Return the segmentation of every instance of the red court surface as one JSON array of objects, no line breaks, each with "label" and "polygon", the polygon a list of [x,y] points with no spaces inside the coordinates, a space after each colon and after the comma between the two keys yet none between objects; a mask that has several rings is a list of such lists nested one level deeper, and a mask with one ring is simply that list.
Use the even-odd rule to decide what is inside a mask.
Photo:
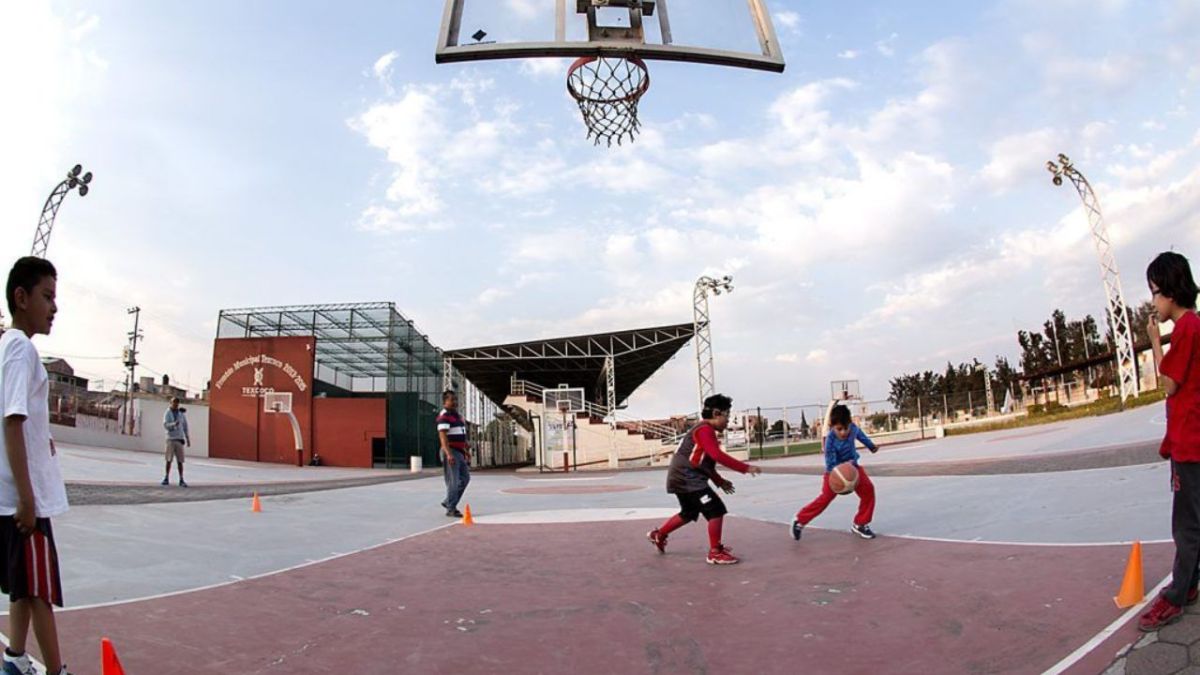
[{"label": "red court surface", "polygon": [[[129,673],[702,673],[1038,673],[1054,665],[1120,616],[1110,597],[1119,585],[1128,551],[1126,546],[1060,547],[951,543],[884,537],[866,542],[846,532],[809,529],[800,544],[791,541],[784,526],[730,517],[725,538],[744,563],[720,568],[704,564],[704,526],[692,525],[672,536],[667,556],[659,556],[643,537],[652,524],[644,521],[571,524],[453,526],[382,547],[287,572],[176,596],[59,614],[65,652],[77,675],[97,674],[99,639],[111,637]],[[1144,546],[1148,581],[1165,575],[1172,551],[1169,545]]]}]

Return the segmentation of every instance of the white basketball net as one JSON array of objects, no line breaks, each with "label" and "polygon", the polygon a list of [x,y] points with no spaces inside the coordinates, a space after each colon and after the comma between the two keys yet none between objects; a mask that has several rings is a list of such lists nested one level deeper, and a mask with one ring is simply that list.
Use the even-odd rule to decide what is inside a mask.
[{"label": "white basketball net", "polygon": [[636,57],[596,57],[582,57],[574,63],[568,72],[568,91],[577,102],[590,137],[598,146],[602,141],[610,147],[615,139],[619,146],[624,140],[633,141],[640,129],[637,111],[640,98],[649,88],[649,75],[645,63]]}]

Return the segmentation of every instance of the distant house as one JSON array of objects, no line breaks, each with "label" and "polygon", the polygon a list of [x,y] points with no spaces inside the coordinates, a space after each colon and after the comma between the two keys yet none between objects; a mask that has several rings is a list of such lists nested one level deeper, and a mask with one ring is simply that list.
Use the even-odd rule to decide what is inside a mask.
[{"label": "distant house", "polygon": [[55,357],[43,357],[42,362],[47,372],[49,380],[49,398],[51,423],[68,426],[76,426],[76,414],[82,400],[87,400],[89,379],[76,376],[73,367],[63,359]]}]

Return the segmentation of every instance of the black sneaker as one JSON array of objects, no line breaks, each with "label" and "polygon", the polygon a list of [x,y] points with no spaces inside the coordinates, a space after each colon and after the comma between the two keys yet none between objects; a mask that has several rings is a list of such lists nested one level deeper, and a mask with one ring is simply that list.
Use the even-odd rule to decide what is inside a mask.
[{"label": "black sneaker", "polygon": [[185,488],[189,487],[187,483],[183,479],[179,479],[179,486],[183,488]]},{"label": "black sneaker", "polygon": [[446,510],[446,517],[460,518],[464,517],[462,512],[456,509],[452,510]]},{"label": "black sneaker", "polygon": [[162,480],[161,485],[164,486],[169,486],[169,477],[166,477]]},{"label": "black sneaker", "polygon": [[868,524],[861,525],[852,524],[851,531],[856,534],[865,539],[874,539],[876,536]]},{"label": "black sneaker", "polygon": [[791,534],[795,541],[800,541],[802,536],[803,526],[798,520],[794,520],[791,526]]}]

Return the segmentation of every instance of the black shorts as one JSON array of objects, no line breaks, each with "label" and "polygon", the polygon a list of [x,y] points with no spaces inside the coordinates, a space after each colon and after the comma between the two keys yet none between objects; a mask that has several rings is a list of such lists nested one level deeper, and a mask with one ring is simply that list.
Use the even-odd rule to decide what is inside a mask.
[{"label": "black shorts", "polygon": [[701,514],[708,520],[710,520],[724,516],[727,512],[724,502],[710,487],[699,491],[675,494],[680,504],[680,517],[687,522],[692,522],[697,520]]},{"label": "black shorts", "polygon": [[0,547],[4,556],[0,561],[0,591],[7,593],[11,602],[33,598],[40,598],[48,604],[63,606],[58,558],[50,518],[37,518],[35,530],[29,537],[18,532],[14,516],[0,516]]}]

